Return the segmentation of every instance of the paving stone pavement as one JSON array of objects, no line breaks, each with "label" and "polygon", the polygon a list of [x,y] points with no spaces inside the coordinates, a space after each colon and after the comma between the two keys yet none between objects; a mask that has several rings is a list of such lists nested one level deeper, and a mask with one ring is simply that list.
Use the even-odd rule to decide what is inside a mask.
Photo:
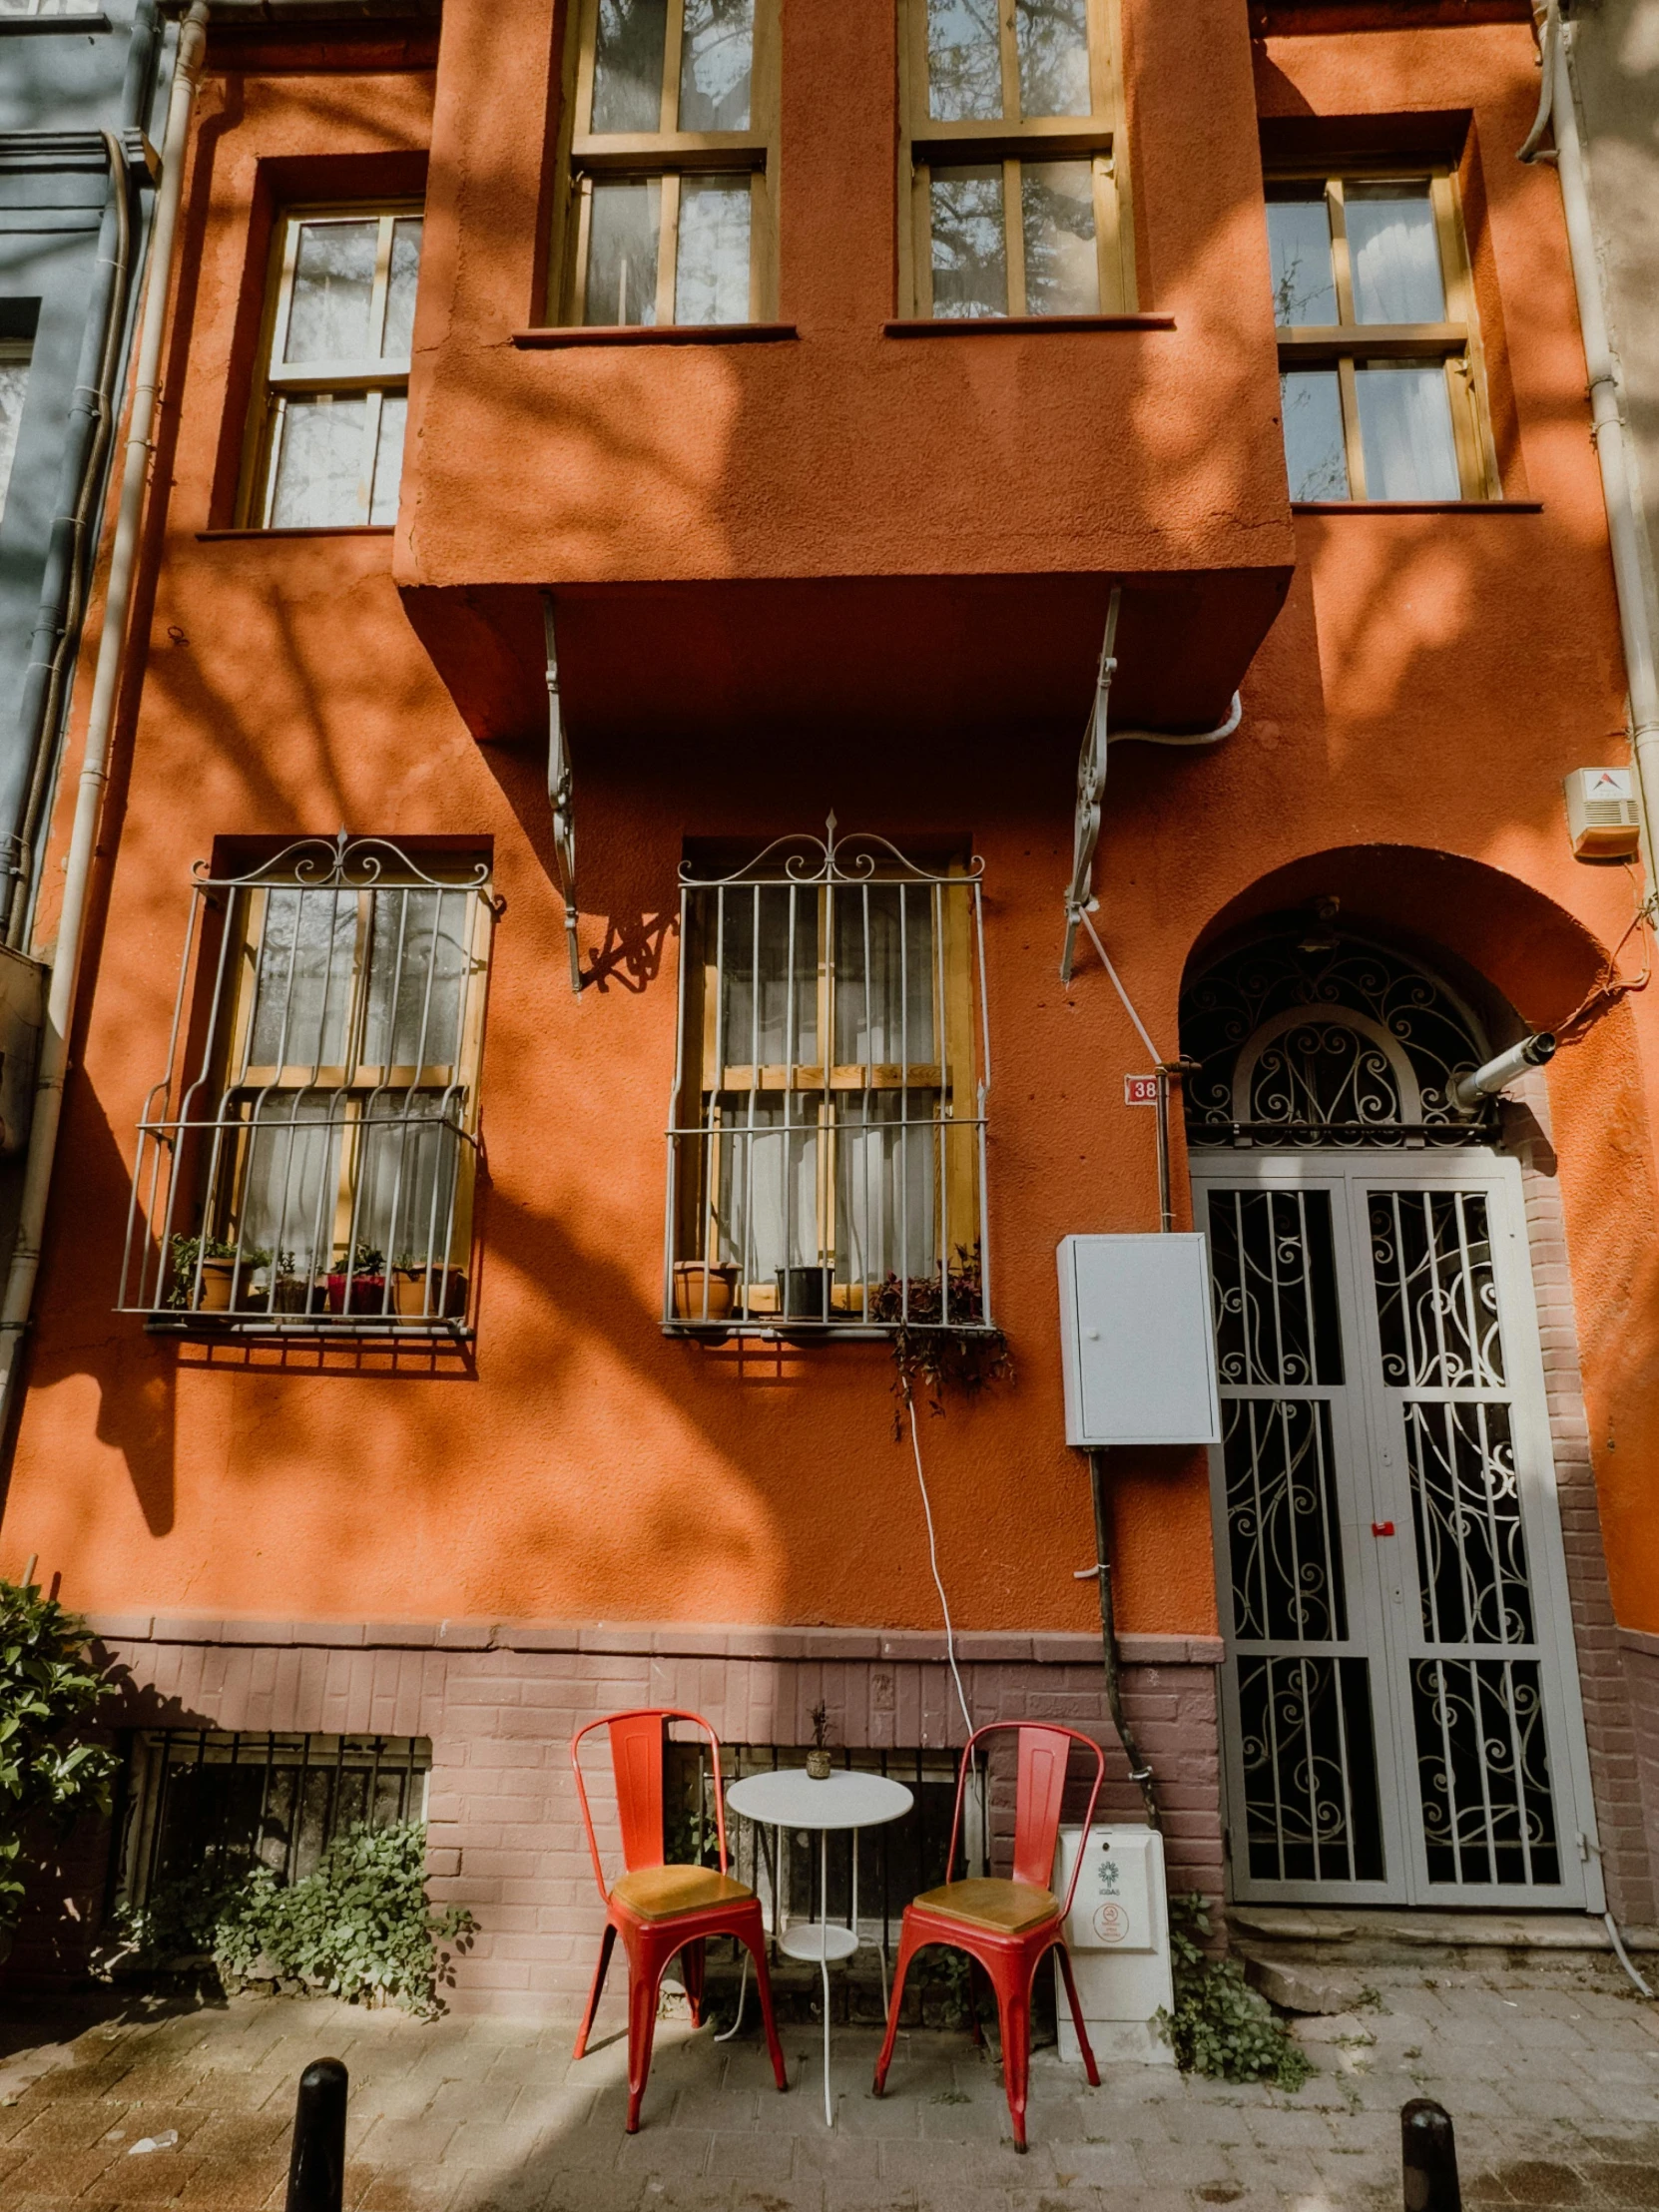
[{"label": "paving stone pavement", "polygon": [[[624,2136],[621,2008],[607,2000],[599,2045],[579,2067],[570,2062],[570,2028],[453,2018],[429,2024],[332,2002],[246,1997],[199,2009],[115,2001],[68,2019],[39,2006],[0,2023],[0,2209],[15,2212],[118,2212],[163,2205],[241,2212],[282,2204],[296,2076],[317,2055],[343,2057],[351,2075],[346,2204],[363,2212],[1378,2212],[1400,2205],[1397,2108],[1410,2095],[1436,2095],[1455,2118],[1466,2206],[1659,2208],[1659,2005],[1641,2001],[1611,1961],[1588,1954],[1466,1953],[1368,1966],[1357,2009],[1303,2027],[1321,2070],[1297,2095],[1182,2077],[1167,2067],[1108,2067],[1096,2091],[1051,2048],[1034,2053],[1028,2157],[1012,2152],[995,2060],[959,2035],[901,2035],[885,2099],[869,2095],[873,2030],[834,2030],[835,2130],[824,2124],[817,2030],[785,2029],[792,2089],[780,2098],[757,2036],[717,2045],[710,2030],[663,2022],[640,2135]],[[176,2147],[135,2155],[135,2143],[175,2129]]]}]

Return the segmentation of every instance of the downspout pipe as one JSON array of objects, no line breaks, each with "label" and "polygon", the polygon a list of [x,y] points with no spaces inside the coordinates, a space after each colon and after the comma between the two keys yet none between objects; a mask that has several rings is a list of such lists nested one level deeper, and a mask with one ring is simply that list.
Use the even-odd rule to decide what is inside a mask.
[{"label": "downspout pipe", "polygon": [[[69,667],[75,651],[97,539],[96,518],[114,426],[115,396],[136,267],[129,145],[115,132],[104,132],[109,180],[94,269],[28,658],[7,743],[0,757],[0,862],[5,874],[4,927],[6,944],[18,946],[28,905],[34,836],[57,743]],[[140,131],[146,116],[159,41],[158,0],[137,0],[119,111],[124,135]]]},{"label": "downspout pipe", "polygon": [[111,739],[125,656],[159,399],[161,364],[190,122],[205,51],[209,0],[193,0],[181,25],[168,109],[120,497],[89,717],[66,867],[62,908],[43,1033],[17,1235],[0,1312],[0,1436],[4,1435],[14,1408],[24,1336],[30,1320],[59,1131],[98,828],[108,782]]},{"label": "downspout pipe", "polygon": [[1649,889],[1659,883],[1654,829],[1659,817],[1659,673],[1641,558],[1637,476],[1622,407],[1619,370],[1609,331],[1571,76],[1569,31],[1561,16],[1559,0],[1548,0],[1536,11],[1543,79],[1538,117],[1517,158],[1528,163],[1551,158],[1539,146],[1546,127],[1553,123],[1554,161],[1559,179],[1587,370],[1592,423],[1601,477],[1628,684],[1632,744]]}]

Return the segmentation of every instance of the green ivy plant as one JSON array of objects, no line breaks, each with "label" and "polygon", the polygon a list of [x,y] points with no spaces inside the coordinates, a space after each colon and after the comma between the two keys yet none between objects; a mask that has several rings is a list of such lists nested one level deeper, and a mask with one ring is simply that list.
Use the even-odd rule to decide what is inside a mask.
[{"label": "green ivy plant", "polygon": [[1248,1985],[1242,1965],[1236,1959],[1214,1955],[1203,1947],[1211,1932],[1208,1901],[1197,1892],[1170,1900],[1170,1928],[1175,2009],[1160,2008],[1155,2021],[1183,2070],[1235,2081],[1266,2081],[1294,2094],[1316,2069],[1262,1995]]},{"label": "green ivy plant", "polygon": [[65,1826],[84,1811],[108,1812],[110,1785],[119,1762],[110,1747],[76,1739],[93,1719],[111,1687],[89,1656],[87,1624],[35,1585],[32,1559],[20,1584],[0,1580],[0,1939],[14,1930],[24,1901],[23,1856],[26,1829],[43,1813]]},{"label": "green ivy plant", "polygon": [[209,1955],[232,1986],[266,1972],[355,2002],[396,2004],[421,2017],[432,2017],[443,2009],[439,1988],[453,1983],[452,1951],[466,1951],[478,1924],[462,1906],[434,1912],[425,1895],[426,1824],[412,1821],[383,1826],[355,1823],[332,1838],[313,1873],[286,1887],[264,1865],[238,1867],[216,1882],[204,1883],[200,1874],[158,1886],[144,1908],[121,1913],[122,1933],[138,1954],[156,1962]]}]

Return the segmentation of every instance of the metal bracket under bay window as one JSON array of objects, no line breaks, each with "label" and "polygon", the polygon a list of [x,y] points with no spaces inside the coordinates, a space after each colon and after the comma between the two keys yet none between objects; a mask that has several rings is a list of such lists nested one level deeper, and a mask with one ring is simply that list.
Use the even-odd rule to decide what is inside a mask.
[{"label": "metal bracket under bay window", "polygon": [[572,765],[561,712],[552,594],[542,592],[546,658],[546,678],[549,700],[548,792],[551,807],[554,855],[565,909],[565,925],[572,991],[579,994],[583,986],[577,931],[578,913],[576,894]]},{"label": "metal bracket under bay window", "polygon": [[1084,913],[1096,907],[1091,876],[1099,837],[1108,760],[1108,709],[1110,686],[1117,666],[1113,651],[1122,595],[1121,587],[1112,588],[1097,676],[1096,692],[1079,759],[1074,841],[1074,867],[1066,903],[1066,927],[1060,977],[1067,983],[1071,982],[1076,938]]}]

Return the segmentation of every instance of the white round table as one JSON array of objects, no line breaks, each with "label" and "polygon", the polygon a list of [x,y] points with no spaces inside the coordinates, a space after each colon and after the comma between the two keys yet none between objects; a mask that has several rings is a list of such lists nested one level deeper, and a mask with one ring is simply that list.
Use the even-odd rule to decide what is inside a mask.
[{"label": "white round table", "polygon": [[[820,1831],[821,1901],[820,1919],[774,1929],[780,1948],[786,1956],[820,1963],[823,1980],[825,2060],[825,2101],[827,2124],[834,2125],[830,2078],[830,1961],[850,1957],[860,1945],[857,1930],[857,1831],[899,1819],[912,1808],[913,1794],[906,1786],[876,1774],[837,1768],[827,1780],[815,1780],[802,1769],[779,1769],[754,1774],[732,1785],[725,1795],[728,1807],[746,1819],[780,1829]],[[826,1831],[853,1831],[850,1926],[830,1922],[828,1912],[828,1853],[825,1843]],[[775,1924],[782,1921],[782,1908],[774,1895]]]}]

